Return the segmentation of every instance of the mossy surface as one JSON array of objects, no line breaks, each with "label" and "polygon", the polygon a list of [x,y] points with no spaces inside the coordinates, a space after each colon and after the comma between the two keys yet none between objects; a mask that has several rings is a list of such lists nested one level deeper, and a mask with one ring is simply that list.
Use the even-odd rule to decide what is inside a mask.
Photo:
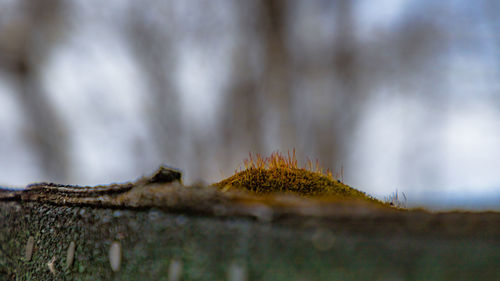
[{"label": "mossy surface", "polygon": [[290,193],[308,197],[321,196],[339,199],[346,199],[363,200],[386,205],[380,201],[369,196],[362,192],[343,183],[340,179],[336,179],[329,171],[324,172],[317,162],[315,167],[310,160],[307,165],[302,168],[298,166],[295,154],[284,156],[278,153],[273,153],[269,158],[263,158],[258,155],[255,159],[250,155],[249,159],[245,161],[245,169],[213,185],[223,190],[238,189],[243,189],[257,194],[280,193]]}]

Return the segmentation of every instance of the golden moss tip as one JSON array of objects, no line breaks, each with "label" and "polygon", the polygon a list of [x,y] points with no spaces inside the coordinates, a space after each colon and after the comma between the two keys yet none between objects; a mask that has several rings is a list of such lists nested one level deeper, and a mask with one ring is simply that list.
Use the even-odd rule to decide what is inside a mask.
[{"label": "golden moss tip", "polygon": [[382,203],[360,191],[353,188],[345,184],[339,179],[334,177],[331,171],[323,169],[317,160],[314,162],[308,159],[304,167],[299,167],[295,152],[295,149],[292,152],[288,151],[286,155],[276,152],[272,153],[269,157],[263,157],[259,154],[253,155],[249,153],[249,158],[243,161],[244,170],[236,171],[234,175],[219,182],[213,185],[223,190],[240,189],[249,191],[257,194],[280,193],[291,193],[306,197],[319,196],[325,196],[346,199],[359,199]]}]

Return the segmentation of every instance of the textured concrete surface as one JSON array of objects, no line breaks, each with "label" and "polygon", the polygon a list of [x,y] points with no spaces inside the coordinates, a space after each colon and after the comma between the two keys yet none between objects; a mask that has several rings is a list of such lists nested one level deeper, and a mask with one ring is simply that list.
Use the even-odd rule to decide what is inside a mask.
[{"label": "textured concrete surface", "polygon": [[232,281],[265,280],[500,280],[500,213],[490,212],[477,213],[461,212],[432,213],[424,210],[404,210],[363,201],[348,201],[330,197],[307,198],[288,194],[258,195],[235,191],[224,192],[209,186],[183,186],[176,170],[162,167],[150,178],[141,178],[134,182],[93,187],[68,186],[49,183],[34,184],[23,190],[0,189],[0,280],[228,280]]},{"label": "textured concrete surface", "polygon": [[[222,210],[217,211],[223,215],[163,210],[156,208],[106,208],[91,206],[66,205],[34,202],[2,201],[0,207],[0,280],[500,280],[500,239],[498,227],[500,215],[496,213],[446,213],[434,214],[416,211],[373,216],[368,213],[364,215],[319,216],[310,210],[301,215],[293,213],[270,218],[265,214],[258,216],[225,215]],[[26,249],[31,236],[34,241],[31,258],[26,259]],[[68,260],[71,242],[75,242],[74,259],[69,266]]]}]

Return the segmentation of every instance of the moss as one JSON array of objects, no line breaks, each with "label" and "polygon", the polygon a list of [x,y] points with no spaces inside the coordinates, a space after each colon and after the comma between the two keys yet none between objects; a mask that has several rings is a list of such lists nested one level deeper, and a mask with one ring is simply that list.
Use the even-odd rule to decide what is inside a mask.
[{"label": "moss", "polygon": [[295,150],[292,154],[288,153],[286,157],[278,152],[272,153],[269,157],[264,158],[257,154],[255,158],[251,155],[244,163],[245,169],[213,185],[223,190],[242,189],[258,194],[281,193],[291,193],[306,197],[315,197],[320,196],[341,199],[360,199],[387,205],[380,201],[371,197],[360,191],[345,184],[339,179],[334,178],[333,174],[328,171],[324,172],[317,160],[314,166],[310,160],[305,167],[299,167],[295,155]]}]

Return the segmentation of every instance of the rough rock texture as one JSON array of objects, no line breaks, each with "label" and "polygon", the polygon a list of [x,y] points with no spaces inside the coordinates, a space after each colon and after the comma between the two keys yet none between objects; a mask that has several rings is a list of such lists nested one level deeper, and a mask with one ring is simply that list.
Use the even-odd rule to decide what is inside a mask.
[{"label": "rough rock texture", "polygon": [[[187,187],[163,174],[159,183],[146,178],[116,186],[102,186],[99,192],[74,187],[38,184],[29,191],[1,191],[0,210],[0,280],[449,280],[500,280],[500,213],[482,213],[455,212],[443,213],[432,213],[420,210],[406,211],[384,208],[364,202],[323,199],[307,199],[290,195],[257,196],[236,192],[222,192],[207,186]],[[28,261],[26,250],[31,236],[35,242]],[[75,244],[74,253],[68,253],[71,243]],[[71,255],[74,261],[68,266],[67,260]]]}]

